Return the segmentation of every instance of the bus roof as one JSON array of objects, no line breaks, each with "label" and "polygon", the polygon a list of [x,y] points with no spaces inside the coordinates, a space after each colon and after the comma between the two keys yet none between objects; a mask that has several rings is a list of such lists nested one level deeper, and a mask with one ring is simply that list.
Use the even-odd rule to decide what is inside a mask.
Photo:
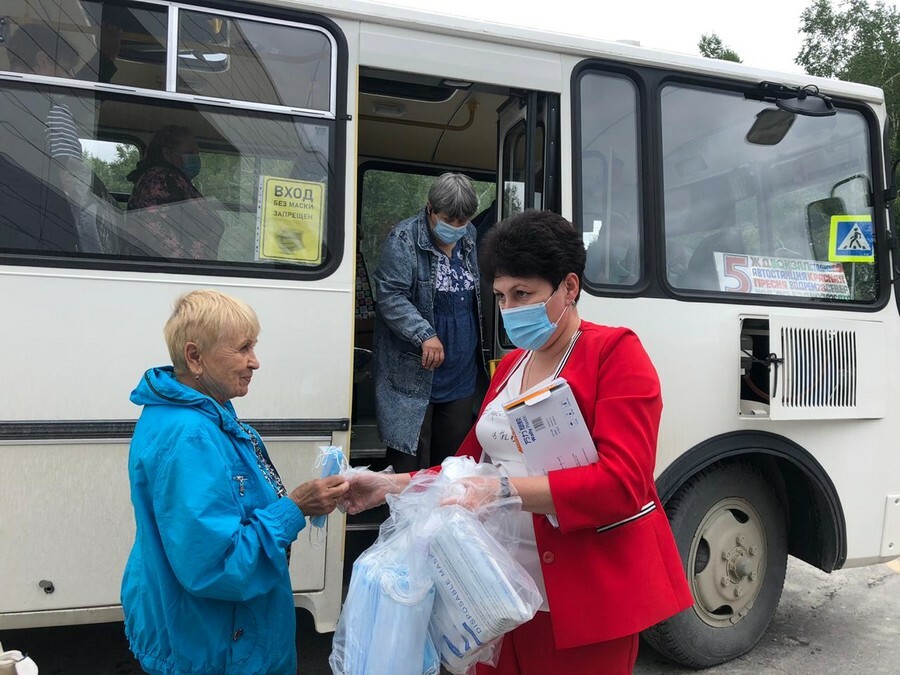
[{"label": "bus roof", "polygon": [[407,28],[413,23],[417,29],[563,54],[620,60],[639,65],[677,69],[698,74],[724,76],[749,82],[771,81],[790,86],[815,85],[824,93],[862,100],[876,104],[884,104],[883,91],[876,87],[797,73],[788,73],[757,68],[742,64],[608,40],[522,27],[496,22],[489,22],[442,13],[362,0],[280,0],[280,5],[324,13],[331,16]]}]

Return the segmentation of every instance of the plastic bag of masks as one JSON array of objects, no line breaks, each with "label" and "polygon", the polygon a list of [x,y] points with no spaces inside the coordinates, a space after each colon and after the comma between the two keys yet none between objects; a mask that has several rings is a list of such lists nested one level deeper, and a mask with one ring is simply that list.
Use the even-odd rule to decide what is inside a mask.
[{"label": "plastic bag of masks", "polygon": [[518,497],[488,500],[469,509],[452,503],[464,478],[499,478],[496,467],[456,457],[445,460],[440,473],[419,473],[400,495],[388,496],[391,514],[381,527],[378,539],[354,564],[349,590],[335,635],[330,664],[335,675],[438,675],[440,662],[448,672],[460,675],[473,671],[476,662],[496,663],[503,634],[532,618],[543,600],[533,581],[514,558],[521,502]]}]

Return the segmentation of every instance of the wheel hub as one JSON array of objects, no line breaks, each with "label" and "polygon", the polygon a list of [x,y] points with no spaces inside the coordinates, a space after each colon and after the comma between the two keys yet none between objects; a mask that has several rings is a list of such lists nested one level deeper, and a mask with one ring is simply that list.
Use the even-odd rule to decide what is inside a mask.
[{"label": "wheel hub", "polygon": [[692,541],[688,569],[693,572],[690,580],[695,601],[695,610],[702,620],[711,626],[724,627],[737,623],[749,612],[760,591],[765,569],[765,527],[756,509],[746,500],[739,498],[728,498],[717,503],[709,510],[697,529]]}]

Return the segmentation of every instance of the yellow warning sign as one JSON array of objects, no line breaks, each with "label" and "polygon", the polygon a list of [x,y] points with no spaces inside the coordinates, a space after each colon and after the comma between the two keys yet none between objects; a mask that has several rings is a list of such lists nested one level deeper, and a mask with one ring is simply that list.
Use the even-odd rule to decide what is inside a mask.
[{"label": "yellow warning sign", "polygon": [[828,256],[828,260],[834,262],[870,263],[875,262],[874,235],[872,219],[870,215],[835,215],[831,217]]},{"label": "yellow warning sign", "polygon": [[260,182],[257,215],[257,260],[275,260],[314,265],[322,263],[326,185],[318,182],[303,181],[271,176],[260,176]]}]

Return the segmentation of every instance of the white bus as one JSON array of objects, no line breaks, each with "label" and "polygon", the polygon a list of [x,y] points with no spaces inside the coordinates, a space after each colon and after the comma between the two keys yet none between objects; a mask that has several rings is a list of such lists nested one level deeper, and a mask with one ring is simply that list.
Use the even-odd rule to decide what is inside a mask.
[{"label": "white bus", "polygon": [[[789,554],[826,571],[884,562],[900,555],[900,415],[888,395],[897,389],[900,326],[893,277],[886,113],[882,91],[871,87],[757,70],[735,64],[350,0],[192,1],[126,0],[4,0],[0,9],[0,346],[6,358],[0,423],[0,629],[117,620],[121,572],[134,534],[126,473],[127,442],[138,411],[127,398],[145,368],[167,362],[161,330],[176,294],[199,287],[215,287],[247,300],[261,316],[261,371],[237,410],[263,433],[287,484],[311,478],[317,445],[342,445],[356,463],[379,461],[368,359],[375,306],[367,278],[389,226],[422,207],[430,178],[446,170],[463,171],[475,179],[482,202],[479,232],[516,209],[556,209],[582,230],[589,257],[579,311],[590,321],[631,326],[641,336],[660,373],[665,401],[656,478],[682,554],[696,605],[646,634],[660,651],[685,665],[710,666],[748,651],[763,634],[778,604]],[[330,515],[324,545],[314,546],[302,533],[291,562],[296,604],[311,611],[319,631],[333,630],[340,608],[344,567],[374,524]],[[128,175],[158,129],[187,126],[198,140],[203,165],[194,198],[162,206],[132,200]],[[73,182],[47,142],[48,111],[64,105],[77,126],[86,170]],[[40,62],[24,63],[14,52],[17,31],[46,25],[60,38]],[[495,311],[486,318],[487,345],[493,358],[509,347]]]}]

